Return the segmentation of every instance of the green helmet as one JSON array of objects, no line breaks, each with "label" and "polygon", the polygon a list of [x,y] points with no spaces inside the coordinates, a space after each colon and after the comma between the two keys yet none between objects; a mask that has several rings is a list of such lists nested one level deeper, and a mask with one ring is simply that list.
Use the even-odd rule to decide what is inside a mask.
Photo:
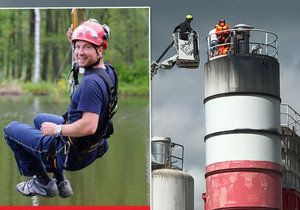
[{"label": "green helmet", "polygon": [[192,21],[193,20],[193,16],[192,15],[188,15],[187,14],[186,19]]}]

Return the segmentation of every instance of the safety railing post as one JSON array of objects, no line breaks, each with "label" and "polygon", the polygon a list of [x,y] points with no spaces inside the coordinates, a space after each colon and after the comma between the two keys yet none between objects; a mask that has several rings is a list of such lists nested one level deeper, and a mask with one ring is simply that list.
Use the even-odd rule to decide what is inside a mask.
[{"label": "safety railing post", "polygon": [[289,128],[295,132],[296,134],[300,136],[300,116],[298,112],[296,112],[293,108],[286,104],[281,104],[281,125]]},{"label": "safety railing post", "polygon": [[265,42],[266,47],[265,50],[266,48],[265,52],[266,50],[266,55],[268,55],[268,33],[265,33],[266,37]]},{"label": "safety railing post", "polygon": [[210,51],[211,51],[210,47],[211,39],[210,34],[207,39],[207,47],[208,51],[207,49],[207,56],[209,62],[210,56]]}]

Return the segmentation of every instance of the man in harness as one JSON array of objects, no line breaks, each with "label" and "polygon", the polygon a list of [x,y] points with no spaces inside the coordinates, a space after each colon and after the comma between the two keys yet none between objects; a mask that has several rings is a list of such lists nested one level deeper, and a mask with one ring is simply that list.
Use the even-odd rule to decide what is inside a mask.
[{"label": "man in harness", "polygon": [[[103,53],[106,48],[109,35],[107,29],[93,19],[85,22],[75,29],[72,35],[71,40],[73,45],[75,59],[79,67],[85,68],[85,72],[82,81],[71,97],[71,103],[65,115],[65,119],[61,116],[49,114],[38,114],[34,120],[34,127],[16,121],[12,122],[4,128],[4,133],[7,143],[13,151],[21,175],[33,177],[28,181],[20,183],[16,186],[17,191],[26,196],[39,195],[50,197],[58,195],[65,197],[71,196],[73,193],[70,183],[66,178],[64,174],[64,170],[72,171],[79,170],[86,167],[98,158],[103,156],[108,149],[107,139],[113,132],[112,119],[117,103],[117,76],[112,65],[104,64],[103,57]],[[53,173],[53,178],[48,176],[49,171]]]}]

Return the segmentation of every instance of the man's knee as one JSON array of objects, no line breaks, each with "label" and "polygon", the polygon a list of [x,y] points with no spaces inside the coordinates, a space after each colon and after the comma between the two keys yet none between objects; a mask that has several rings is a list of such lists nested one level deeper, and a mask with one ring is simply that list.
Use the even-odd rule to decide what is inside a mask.
[{"label": "man's knee", "polygon": [[5,137],[9,136],[10,137],[12,136],[15,129],[15,127],[18,123],[17,121],[13,121],[7,125],[4,129],[4,133]]},{"label": "man's knee", "polygon": [[45,113],[41,113],[37,114],[33,120],[34,124],[36,128],[40,128],[41,125],[45,120],[47,114]]},{"label": "man's knee", "polygon": [[40,114],[35,115],[34,120],[33,118],[34,123],[41,121],[44,117],[45,114],[43,113],[38,113]]},{"label": "man's knee", "polygon": [[35,128],[39,129],[41,128],[41,124],[44,122],[50,122],[54,123],[59,124],[63,123],[64,120],[62,116],[46,113],[41,113],[36,115],[33,121],[35,126]]}]

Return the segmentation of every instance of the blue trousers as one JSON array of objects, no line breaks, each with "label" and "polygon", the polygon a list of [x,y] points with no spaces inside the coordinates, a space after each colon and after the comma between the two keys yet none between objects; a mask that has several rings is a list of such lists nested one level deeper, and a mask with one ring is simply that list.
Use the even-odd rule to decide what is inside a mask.
[{"label": "blue trousers", "polygon": [[[79,170],[89,165],[96,159],[102,156],[108,149],[108,145],[106,140],[94,150],[87,153],[83,153],[71,146],[68,150],[66,138],[53,136],[43,136],[40,131],[41,125],[44,122],[52,122],[58,124],[62,124],[64,121],[62,116],[55,115],[44,113],[37,115],[34,119],[34,127],[26,124],[15,121],[12,122],[4,128],[4,136],[7,143],[13,152],[21,175],[28,176],[32,176],[42,172],[58,172],[64,170],[71,170],[69,171]],[[51,149],[53,149],[53,144],[56,153],[55,160],[50,158]]]}]

